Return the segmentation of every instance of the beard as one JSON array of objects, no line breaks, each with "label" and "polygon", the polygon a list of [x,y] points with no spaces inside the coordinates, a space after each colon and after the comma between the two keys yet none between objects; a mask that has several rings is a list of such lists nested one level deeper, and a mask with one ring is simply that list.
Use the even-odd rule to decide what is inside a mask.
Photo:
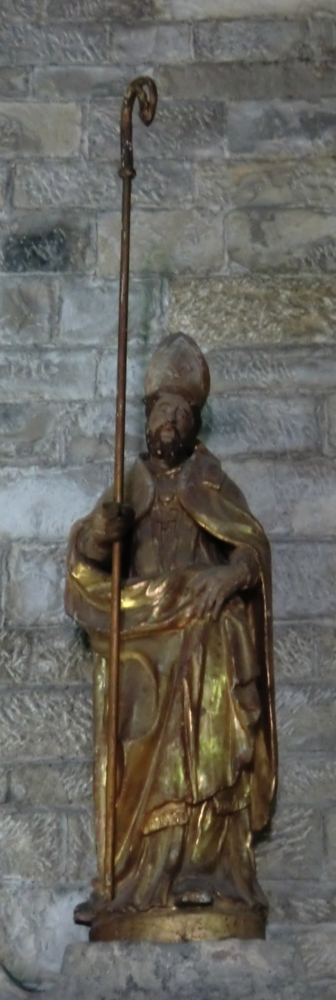
[{"label": "beard", "polygon": [[171,428],[171,435],[167,441],[162,437],[162,433],[167,426],[166,424],[158,428],[153,432],[147,427],[146,434],[146,438],[149,454],[153,457],[164,460],[169,465],[174,466],[187,457],[191,456],[194,446],[194,434],[190,434],[186,440],[182,438],[177,428],[173,425],[169,425]]}]

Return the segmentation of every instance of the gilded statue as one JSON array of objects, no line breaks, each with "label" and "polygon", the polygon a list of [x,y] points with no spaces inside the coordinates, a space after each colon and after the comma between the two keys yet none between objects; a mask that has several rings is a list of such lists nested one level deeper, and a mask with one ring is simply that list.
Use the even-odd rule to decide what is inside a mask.
[{"label": "gilded statue", "polygon": [[[251,513],[243,495],[200,440],[201,412],[211,388],[208,364],[194,340],[180,332],[166,337],[155,350],[145,379],[146,449],[127,474],[123,505],[114,503],[111,489],[105,492],[91,513],[75,524],[69,539],[66,611],[89,635],[93,653],[94,729],[94,802],[98,873],[90,900],[76,909],[75,920],[92,925],[90,938],[100,940],[117,938],[163,940],[264,936],[267,902],[256,876],[253,837],[269,823],[276,778],[276,742],[273,689],[270,548],[263,529]],[[116,822],[116,886],[113,900],[107,901],[104,884],[107,743],[106,710],[109,646],[112,546],[123,540]]]}]

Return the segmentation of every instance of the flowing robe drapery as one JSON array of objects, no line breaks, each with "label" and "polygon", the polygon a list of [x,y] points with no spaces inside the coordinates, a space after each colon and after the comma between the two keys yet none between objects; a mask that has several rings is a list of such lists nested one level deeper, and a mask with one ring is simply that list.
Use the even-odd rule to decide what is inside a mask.
[{"label": "flowing robe drapery", "polygon": [[[258,564],[258,582],[250,589],[226,602],[217,622],[207,615],[200,619],[195,617],[187,584],[200,567],[200,558],[184,550],[183,558],[153,575],[148,529],[142,567],[141,529],[155,508],[156,484],[145,459],[138,459],[127,481],[127,498],[135,510],[135,532],[140,531],[140,549],[137,562],[143,573],[134,577],[131,557],[121,596],[121,635],[116,874],[120,884],[132,881],[133,891],[126,898],[142,907],[159,898],[139,887],[141,866],[150,865],[157,881],[167,861],[167,846],[159,858],[154,833],[190,830],[193,823],[211,805],[211,826],[216,841],[224,844],[222,833],[230,817],[244,815],[245,841],[268,822],[275,784],[276,763],[271,632],[271,590],[269,545],[260,524],[252,517],[239,490],[222,471],[217,460],[200,443],[176,480],[176,500],[189,523],[196,526],[205,541],[202,566],[221,564],[223,552],[242,547],[251,551]],[[96,659],[94,690],[95,720],[95,796],[99,874],[103,871],[105,802],[107,663],[109,652],[109,617],[111,586],[109,573],[81,556],[76,543],[86,519],[76,524],[70,537],[66,602],[68,613],[89,632]]]}]

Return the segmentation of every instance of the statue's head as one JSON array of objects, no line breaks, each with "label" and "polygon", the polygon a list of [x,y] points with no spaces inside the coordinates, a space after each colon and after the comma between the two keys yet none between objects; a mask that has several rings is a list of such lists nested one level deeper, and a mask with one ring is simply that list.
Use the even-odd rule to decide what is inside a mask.
[{"label": "statue's head", "polygon": [[193,451],[201,425],[201,411],[210,390],[210,375],[206,360],[196,344],[190,337],[180,332],[166,337],[155,351],[145,379],[146,431],[147,446],[151,457],[163,460],[168,466],[172,467],[189,457]]}]

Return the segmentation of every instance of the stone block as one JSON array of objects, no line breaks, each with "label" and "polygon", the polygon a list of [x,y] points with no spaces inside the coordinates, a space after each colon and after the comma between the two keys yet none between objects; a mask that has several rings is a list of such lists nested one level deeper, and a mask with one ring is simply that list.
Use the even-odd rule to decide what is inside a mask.
[{"label": "stone block", "polygon": [[[277,722],[280,747],[284,755],[288,750],[292,753],[304,750],[315,752],[334,752],[334,735],[336,719],[335,690],[331,685],[324,684],[321,680],[320,684],[300,686],[295,685],[279,687],[277,698]],[[296,801],[301,801],[298,795]]]},{"label": "stone block", "polygon": [[336,835],[336,811],[335,807],[328,810],[325,815],[326,846],[327,856],[327,874],[328,878],[336,879],[335,841]]},{"label": "stone block", "polygon": [[332,542],[273,542],[273,569],[274,613],[277,618],[305,618],[322,616],[334,618],[336,610],[336,600],[333,583],[336,570],[336,545]]},{"label": "stone block", "polygon": [[29,74],[24,68],[20,69],[14,69],[10,67],[0,67],[0,98],[15,98],[19,99],[27,96],[29,91]]},{"label": "stone block", "polygon": [[26,23],[22,21],[17,23],[12,22],[2,30],[0,44],[0,65],[4,66],[51,65],[94,64],[106,61],[107,53],[107,33],[104,25],[58,24],[50,24]]},{"label": "stone block", "polygon": [[48,13],[51,18],[69,20],[69,21],[81,19],[86,20],[98,20],[110,19],[114,20],[136,22],[143,18],[145,19],[152,14],[151,0],[47,0],[47,7]]},{"label": "stone block", "polygon": [[[152,352],[152,350],[145,344],[136,350],[132,351],[127,363],[127,399],[133,407],[138,406],[138,419],[143,427],[144,421],[144,409],[139,398],[143,396],[145,375]],[[103,352],[98,364],[97,375],[97,394],[105,398],[110,398],[115,388],[116,384],[117,359],[116,352],[108,352]],[[135,417],[137,412],[132,411]]]},{"label": "stone block", "polygon": [[0,309],[1,313],[0,330],[0,341],[2,345],[8,344],[12,347],[47,343],[50,339],[53,319],[56,310],[57,296],[57,287],[48,280],[29,278],[18,278],[6,276],[0,276]]},{"label": "stone block", "polygon": [[35,271],[50,272],[54,271],[84,273],[94,268],[96,257],[96,233],[95,220],[90,212],[71,210],[45,210],[43,213],[39,209],[26,212],[21,210],[13,211],[2,227],[0,246],[0,268],[5,271],[24,272]]},{"label": "stone block", "polygon": [[308,209],[281,209],[261,208],[242,212],[234,212],[228,218],[228,249],[229,257],[233,265],[257,271],[279,271],[284,273],[307,272],[332,272],[336,270],[336,215],[328,214],[320,211]]},{"label": "stone block", "polygon": [[62,831],[60,818],[52,813],[33,811],[21,813],[3,806],[0,817],[0,824],[2,848],[0,866],[0,876],[32,879],[36,882],[49,883],[59,878],[62,853]]},{"label": "stone block", "polygon": [[170,331],[181,329],[196,339],[202,349],[208,351],[213,348],[267,344],[271,346],[278,344],[309,344],[333,341],[335,334],[336,310],[335,306],[336,282],[333,278],[292,278],[285,276],[281,278],[257,275],[239,280],[235,279],[210,278],[205,281],[198,278],[173,279],[167,323]]},{"label": "stone block", "polygon": [[[161,97],[181,100],[193,100],[196,92],[199,100],[215,100],[218,95],[223,95],[227,101],[310,101],[316,104],[318,100],[335,96],[336,87],[335,72],[332,63],[317,65],[311,62],[295,60],[290,62],[266,63],[245,62],[217,63],[211,62],[180,66],[161,66],[155,71]],[[64,96],[74,96],[70,93]]]},{"label": "stone block", "polygon": [[46,542],[65,541],[75,520],[84,515],[93,507],[99,494],[106,488],[108,481],[108,473],[104,467],[95,468],[90,467],[72,471],[62,469],[42,470],[31,470],[5,469],[0,472],[0,506],[3,511],[2,522],[2,533],[4,538],[19,539],[24,536],[25,540],[36,539]]},{"label": "stone block", "polygon": [[[329,16],[324,17],[322,13],[317,16],[310,19],[309,23],[310,39],[310,46],[315,59],[319,62],[324,62],[328,60],[333,61],[336,51],[336,19]],[[332,12],[335,14],[335,10]]]},{"label": "stone block", "polygon": [[[54,464],[60,461],[60,430],[58,414],[55,410],[42,404],[9,403],[0,403],[0,455],[2,464],[10,466],[29,465],[33,463]],[[14,395],[14,385],[10,392]]]},{"label": "stone block", "polygon": [[[168,211],[144,212],[139,211],[134,213],[132,222],[131,271],[147,273],[152,270],[163,275],[179,272],[196,270],[203,275],[223,266],[224,260],[224,247],[222,219],[219,213],[215,218],[190,210],[181,208]],[[119,272],[120,241],[120,217],[116,214],[100,216],[98,223],[98,274],[102,277],[115,277]]]},{"label": "stone block", "polygon": [[287,158],[291,155],[301,157],[325,151],[332,154],[336,147],[336,110],[334,100],[325,98],[317,104],[291,101],[257,102],[250,101],[237,103],[229,108],[227,129],[229,150],[231,155],[253,156],[255,158]]},{"label": "stone block", "polygon": [[10,157],[30,157],[36,155],[67,157],[75,155],[79,150],[81,134],[81,112],[74,102],[69,102],[65,104],[28,102],[24,103],[7,101],[0,103],[0,155]]},{"label": "stone block", "polygon": [[292,624],[276,622],[274,628],[274,649],[276,682],[283,681],[298,683],[302,681],[314,681],[319,676],[317,666],[318,651],[320,640],[320,634],[324,626],[312,625],[306,622]]},{"label": "stone block", "polygon": [[[110,944],[77,945],[67,950],[61,975],[55,990],[55,1000],[62,996],[68,1000],[103,1000],[108,996],[109,1000],[135,1000],[137,994],[150,1000],[168,1000],[182,995],[188,1000],[207,1000],[219,996],[224,1000],[247,1000],[254,995],[266,1000],[300,1000],[308,994],[301,962],[291,946],[282,942],[240,941],[232,939],[224,941],[209,941],[168,944],[114,942]],[[53,990],[49,996],[54,1000]]]},{"label": "stone block", "polygon": [[312,924],[317,924],[330,921],[335,923],[336,911],[336,885],[319,879],[315,882],[307,882],[307,880],[288,880],[282,877],[280,881],[263,880],[263,887],[270,906],[270,915],[269,919],[277,925],[283,922],[294,922],[301,925]]},{"label": "stone block", "polygon": [[[111,462],[113,456],[115,421],[115,400],[108,399],[96,403],[73,407],[68,413],[64,431],[64,442],[63,446],[66,463],[75,465],[85,463],[104,461]],[[135,460],[143,445],[144,429],[144,421],[142,412],[139,405],[128,400],[126,416],[126,451],[128,459]],[[115,385],[114,379],[113,390]]]},{"label": "stone block", "polygon": [[207,447],[223,460],[229,455],[268,453],[280,454],[284,452],[311,452],[317,450],[318,434],[315,416],[315,401],[306,397],[284,399],[253,396],[229,396],[225,398],[213,397],[204,413],[202,437]]},{"label": "stone block", "polygon": [[8,802],[8,793],[9,795],[8,786],[8,774],[6,769],[0,768],[0,806]]},{"label": "stone block", "polygon": [[[32,94],[39,98],[84,100],[88,98],[122,97],[128,81],[128,75],[123,67],[117,66],[91,66],[70,65],[66,66],[47,66],[34,68],[31,77]],[[1,72],[0,74],[0,94],[1,92]]]},{"label": "stone block", "polygon": [[92,655],[86,634],[71,621],[67,620],[64,624],[46,628],[34,628],[31,634],[32,649],[29,664],[28,678],[30,683],[43,683],[47,684],[81,682],[92,683],[93,671]]},{"label": "stone block", "polygon": [[[95,345],[101,347],[117,348],[119,281],[107,282],[84,279],[74,279],[70,282],[65,280],[61,290],[62,298],[60,325],[60,340],[71,347],[79,345]],[[137,281],[131,281],[130,285],[128,326],[130,340],[150,340],[151,345],[157,340],[162,324],[162,302],[164,291],[163,284],[160,278],[150,277]],[[112,382],[109,387],[109,395],[112,389]]]},{"label": "stone block", "polygon": [[27,758],[52,758],[81,757],[90,755],[92,751],[92,700],[90,686],[74,684],[43,687],[39,685],[3,689],[1,695],[1,739],[2,760],[13,764],[24,763]]},{"label": "stone block", "polygon": [[193,34],[194,38],[195,58],[200,61],[213,60],[220,62],[233,62],[237,61],[258,62],[269,62],[285,60],[300,59],[306,60],[311,54],[308,23],[304,20],[282,20],[278,18],[271,20],[237,20],[218,22],[205,21],[195,25]]},{"label": "stone block", "polygon": [[73,207],[117,207],[120,200],[120,194],[117,171],[114,165],[109,163],[89,164],[84,161],[40,163],[19,164],[16,171],[14,186],[13,202],[16,208]]},{"label": "stone block", "polygon": [[35,806],[50,807],[85,804],[92,801],[92,762],[70,762],[56,763],[34,763],[22,764],[12,768],[10,772],[10,786],[9,797],[10,802],[21,807]]},{"label": "stone block", "polygon": [[203,161],[196,165],[197,204],[204,207],[211,205],[215,212],[220,205],[225,208],[310,207],[333,211],[336,207],[336,168],[333,158],[317,157],[313,159],[284,161],[280,164],[272,161],[250,161],[224,162],[220,160]]},{"label": "stone block", "polygon": [[[272,318],[270,315],[270,346],[259,349],[258,345],[252,348],[231,349],[224,344],[222,349],[214,349],[206,352],[211,375],[211,393],[222,394],[243,391],[251,391],[283,393],[300,391],[304,392],[325,391],[334,389],[336,377],[336,361],[334,348],[325,348],[312,344],[308,347],[295,347],[284,349],[272,346]],[[266,306],[267,284],[264,289]],[[287,291],[285,281],[283,292]],[[237,305],[238,313],[240,304],[238,300]],[[267,323],[267,317],[265,317],[265,328]],[[258,304],[258,294],[256,298]]]},{"label": "stone block", "polygon": [[17,630],[12,630],[2,629],[0,635],[0,685],[20,684],[29,680],[32,642],[31,635],[26,631],[21,629]]},{"label": "stone block", "polygon": [[[212,19],[225,20],[232,20],[238,18],[269,18],[273,16],[294,18],[296,15],[302,17],[306,14],[312,14],[319,11],[321,7],[321,0],[154,0],[154,10],[158,17],[167,20],[187,20],[191,19],[200,20]],[[323,12],[335,13],[334,0],[323,0]]]},{"label": "stone block", "polygon": [[[308,982],[329,979],[336,980],[336,960],[335,943],[336,923],[328,925],[327,923],[315,929],[305,928],[303,931],[298,929],[295,934],[295,940],[302,958],[303,965]],[[333,997],[332,992],[328,996]]]},{"label": "stone block", "polygon": [[327,401],[327,411],[328,433],[328,438],[330,447],[333,452],[336,450],[336,395],[330,395]]},{"label": "stone block", "polygon": [[130,64],[133,68],[135,54],[138,61],[145,63],[154,59],[156,63],[166,63],[170,64],[188,62],[192,60],[191,29],[189,24],[170,25],[166,24],[157,25],[153,23],[142,26],[112,26],[109,53],[109,58],[113,63]]},{"label": "stone block", "polygon": [[265,878],[275,878],[282,879],[285,873],[286,878],[301,879],[319,878],[321,870],[322,840],[322,829],[320,815],[313,810],[297,804],[289,807],[284,807],[277,809],[272,821],[271,831],[265,833],[257,849],[257,864],[258,878],[262,886]]},{"label": "stone block", "polygon": [[336,764],[336,757],[318,753],[307,754],[286,756],[283,752],[281,763],[279,784],[281,801],[289,803],[296,803],[300,800],[300,804],[320,808],[327,805],[333,805],[335,794]]},{"label": "stone block", "polygon": [[96,861],[93,816],[93,808],[84,810],[74,811],[68,814],[68,826],[67,849],[65,869],[65,880],[69,882],[78,881],[89,881],[96,873]]},{"label": "stone block", "polygon": [[321,681],[326,680],[334,683],[336,679],[336,629],[330,625],[323,623],[317,634],[317,667],[318,675]]},{"label": "stone block", "polygon": [[[151,129],[145,130],[141,122],[134,119],[134,142],[138,156],[151,160],[156,158],[177,159],[181,157],[213,155],[223,151],[225,122],[225,105],[218,101],[208,102],[182,101],[175,105],[161,100]],[[90,156],[94,159],[119,158],[119,127],[120,101],[107,100],[92,104],[89,116],[89,146]]]},{"label": "stone block", "polygon": [[[39,400],[73,400],[93,397],[96,362],[95,353],[85,350],[70,352],[65,349],[46,348],[40,351],[27,350],[19,352],[8,349],[0,352],[0,400],[4,402],[13,402],[13,414],[19,422],[29,418],[29,409],[21,407],[24,401],[30,402],[37,412],[39,406],[47,415],[47,412]],[[50,420],[54,411],[50,407]],[[19,398],[21,403],[14,403]]]},{"label": "stone block", "polygon": [[43,9],[45,5],[43,1],[39,0],[2,0],[0,15],[0,19],[3,24],[24,20],[39,20],[43,17],[44,11]]},{"label": "stone block", "polygon": [[7,190],[9,186],[9,174],[8,167],[6,163],[0,163],[0,210],[4,207],[7,195]]},{"label": "stone block", "polygon": [[[87,940],[87,930],[74,925],[73,920],[73,912],[75,905],[84,899],[83,891],[52,885],[45,886],[13,878],[3,879],[1,886],[1,960],[20,984],[18,1000],[22,1000],[23,988],[35,992],[40,992],[50,989],[53,975],[60,971],[65,947],[69,944]],[[7,1000],[7,994],[1,992],[1,1000]]]},{"label": "stone block", "polygon": [[59,624],[63,616],[63,593],[65,570],[65,550],[59,546],[46,546],[44,549],[35,545],[27,545],[13,547],[9,562],[9,579],[6,597],[6,614],[8,623],[17,626]]},{"label": "stone block", "polygon": [[[249,460],[240,463],[224,462],[225,470],[242,489],[252,510],[263,525],[267,533],[274,536],[323,537],[336,537],[335,511],[336,503],[336,466],[332,463],[319,458],[310,460],[300,459],[297,456],[291,460],[280,459],[267,461]],[[281,447],[281,434],[279,434],[279,447]]]}]

